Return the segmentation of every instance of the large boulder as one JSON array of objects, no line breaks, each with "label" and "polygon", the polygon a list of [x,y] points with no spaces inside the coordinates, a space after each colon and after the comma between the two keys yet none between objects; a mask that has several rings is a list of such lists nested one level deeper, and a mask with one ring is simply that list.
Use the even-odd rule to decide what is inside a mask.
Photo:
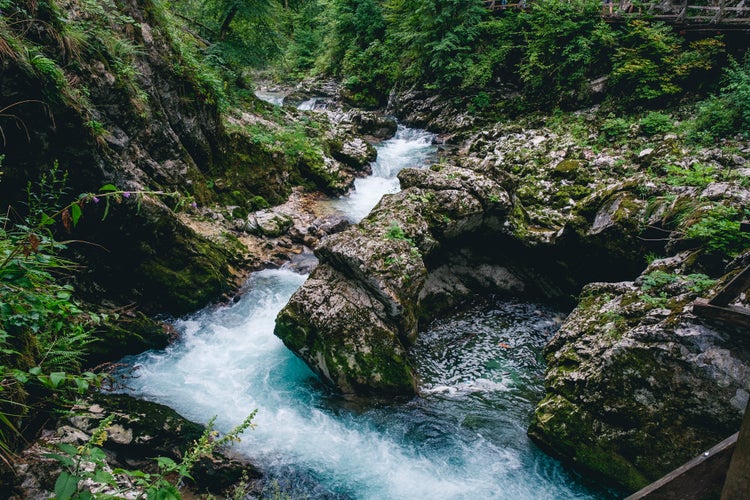
[{"label": "large boulder", "polygon": [[420,296],[428,276],[427,260],[440,246],[439,240],[457,238],[495,223],[510,206],[508,195],[500,185],[479,173],[456,167],[448,167],[437,170],[404,170],[400,176],[405,190],[384,198],[368,217],[358,225],[324,239],[315,252],[321,263],[306,282],[292,297],[277,319],[276,334],[322,378],[345,393],[409,394],[416,390],[415,378],[407,355],[408,346],[415,340],[421,308]]},{"label": "large boulder", "polygon": [[737,431],[750,394],[750,357],[745,339],[724,325],[708,323],[692,313],[691,301],[725,283],[734,272],[715,283],[704,275],[686,271],[690,252],[677,257],[654,262],[635,282],[593,283],[583,289],[580,302],[544,350],[548,366],[545,382],[546,395],[536,408],[529,434],[540,445],[563,459],[631,489],[638,489],[662,476]]}]

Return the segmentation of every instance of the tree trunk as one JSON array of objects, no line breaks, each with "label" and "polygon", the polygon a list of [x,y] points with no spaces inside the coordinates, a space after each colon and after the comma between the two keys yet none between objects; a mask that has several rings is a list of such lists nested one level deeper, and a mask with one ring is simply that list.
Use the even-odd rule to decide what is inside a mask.
[{"label": "tree trunk", "polygon": [[223,41],[228,33],[230,24],[238,11],[238,7],[234,4],[229,10],[221,26],[219,33],[219,40]]}]

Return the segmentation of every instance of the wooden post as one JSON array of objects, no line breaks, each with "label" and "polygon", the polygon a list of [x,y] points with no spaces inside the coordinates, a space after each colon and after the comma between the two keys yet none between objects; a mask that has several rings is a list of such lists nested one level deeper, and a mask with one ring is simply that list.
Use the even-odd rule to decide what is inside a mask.
[{"label": "wooden post", "polygon": [[750,287],[750,266],[747,266],[726,285],[709,301],[711,305],[718,306],[726,306],[741,293]]},{"label": "wooden post", "polygon": [[688,2],[687,0],[683,0],[682,2],[681,9],[676,21],[679,22],[684,22],[687,14],[687,6]]},{"label": "wooden post", "polygon": [[743,421],[731,460],[722,492],[721,496],[721,500],[746,500],[750,494],[750,411],[746,409]]},{"label": "wooden post", "polygon": [[710,22],[714,24],[718,24],[723,19],[725,12],[725,4],[726,0],[719,0],[718,8],[717,9],[716,13]]}]

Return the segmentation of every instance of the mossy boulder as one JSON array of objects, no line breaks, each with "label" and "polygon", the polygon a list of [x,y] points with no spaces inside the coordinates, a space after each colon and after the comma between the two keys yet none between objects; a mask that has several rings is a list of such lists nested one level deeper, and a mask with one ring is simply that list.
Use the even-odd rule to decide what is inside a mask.
[{"label": "mossy boulder", "polygon": [[370,163],[376,160],[377,156],[377,151],[371,144],[358,137],[349,137],[342,141],[331,141],[329,144],[330,151],[333,158],[350,166],[356,171],[368,171]]},{"label": "mossy boulder", "polygon": [[578,305],[544,350],[548,365],[545,381],[546,396],[537,406],[528,434],[544,448],[563,459],[632,490],[638,489],[655,480],[737,431],[750,393],[750,357],[743,339],[716,325],[704,322],[691,313],[690,301],[707,292],[707,286],[718,287],[732,276],[728,275],[714,283],[697,274],[687,274],[688,263],[685,256],[657,261],[635,282],[595,283],[584,288]]},{"label": "mossy boulder", "polygon": [[[121,481],[121,485],[130,483],[117,473],[116,469],[139,470],[145,473],[158,473],[157,458],[164,457],[179,463],[205,432],[205,427],[184,418],[173,410],[161,404],[140,400],[128,395],[99,393],[79,402],[73,408],[71,414],[57,422],[56,427],[48,430],[16,459],[15,468],[16,476],[8,483],[6,493],[14,493],[16,498],[49,498],[55,488],[55,480],[61,472],[60,463],[51,457],[50,453],[59,454],[58,444],[63,443],[78,447],[86,443],[107,417],[112,417],[110,425],[104,429],[106,433],[104,441],[96,445],[104,451],[106,465]],[[261,473],[249,462],[228,456],[225,450],[218,450],[210,457],[201,457],[189,471],[191,477],[186,479],[185,486],[192,492],[221,493],[244,480],[261,478]],[[137,496],[144,493],[131,483],[131,490],[115,492],[119,495]],[[100,494],[107,494],[106,486],[92,482],[87,487],[101,486]]]},{"label": "mossy boulder", "polygon": [[271,237],[277,237],[283,235],[292,227],[293,223],[292,218],[285,214],[271,210],[262,210],[249,215],[245,230],[253,234]]},{"label": "mossy boulder", "polygon": [[101,327],[95,332],[95,340],[87,346],[87,352],[86,361],[88,365],[95,366],[105,362],[116,361],[127,355],[137,354],[150,349],[164,349],[172,339],[170,328],[164,323],[151,318],[139,311],[126,309],[120,312],[117,317]]},{"label": "mossy boulder", "polygon": [[195,310],[231,291],[236,285],[235,265],[239,264],[240,255],[227,241],[213,241],[196,233],[159,200],[145,199],[138,202],[128,202],[111,209],[106,219],[102,221],[101,207],[87,207],[75,233],[82,239],[97,244],[77,247],[75,250],[80,259],[88,264],[80,286],[86,298],[95,301],[98,290],[105,288],[110,296],[122,301],[136,302],[143,311],[153,313],[184,314]]},{"label": "mossy boulder", "polygon": [[316,268],[303,287],[293,297],[278,317],[274,333],[284,341],[285,345],[299,356],[324,380],[346,393],[408,394],[416,390],[413,372],[409,363],[406,351],[399,338],[399,329],[390,317],[383,302],[374,297],[370,290],[363,287],[329,266],[321,265]]},{"label": "mossy boulder", "polygon": [[401,174],[405,189],[397,194],[385,196],[371,214],[358,225],[324,239],[315,251],[321,263],[278,316],[275,334],[325,380],[345,393],[411,394],[417,389],[406,350],[415,339],[422,306],[420,296],[428,276],[426,261],[441,245],[440,240],[456,239],[494,224],[509,207],[509,198],[501,186],[478,173],[456,167],[441,171],[413,170]]}]

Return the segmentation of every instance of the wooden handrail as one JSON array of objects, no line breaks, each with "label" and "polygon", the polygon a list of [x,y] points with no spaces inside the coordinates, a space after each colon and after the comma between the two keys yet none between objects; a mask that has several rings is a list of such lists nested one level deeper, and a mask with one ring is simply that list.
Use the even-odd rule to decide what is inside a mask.
[{"label": "wooden handrail", "polygon": [[[748,0],[717,0],[716,5],[698,5],[692,4],[687,0],[660,0],[639,4],[636,11],[631,11],[633,4],[627,0],[612,0],[612,4],[601,1],[604,7],[614,4],[614,10],[610,12],[604,8],[601,16],[608,19],[618,19],[623,17],[634,18],[647,14],[652,18],[657,18],[662,21],[683,24],[695,23],[704,24],[713,24],[728,23],[734,25],[747,25],[750,29],[750,6],[746,5]],[[517,0],[510,4],[507,0],[484,0],[483,5],[489,10],[496,13],[512,9],[527,9],[534,0]],[[711,16],[691,15],[690,11],[700,11],[712,14]]]}]

